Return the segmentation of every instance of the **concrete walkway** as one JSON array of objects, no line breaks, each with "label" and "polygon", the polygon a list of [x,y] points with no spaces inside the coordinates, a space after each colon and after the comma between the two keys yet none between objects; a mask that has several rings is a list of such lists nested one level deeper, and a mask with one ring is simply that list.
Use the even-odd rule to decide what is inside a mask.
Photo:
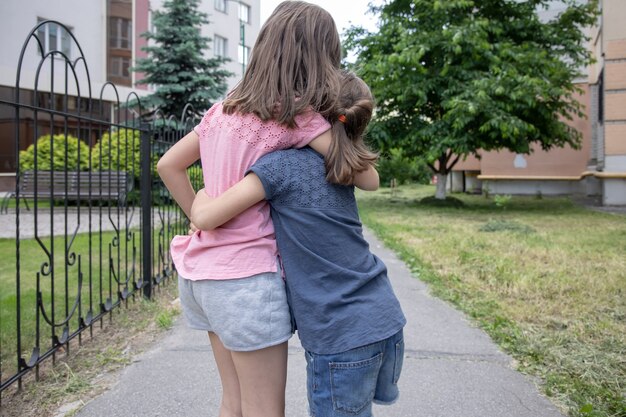
[{"label": "concrete walkway", "polygon": [[[408,320],[405,330],[406,355],[400,385],[401,395],[399,401],[390,407],[375,406],[374,412],[376,416],[396,417],[562,417],[555,407],[541,395],[530,380],[511,368],[511,358],[501,352],[484,332],[474,327],[458,312],[443,302],[430,296],[425,285],[412,276],[403,263],[370,234],[365,233],[372,249],[388,266],[389,274]],[[120,374],[118,383],[108,392],[87,404],[76,416],[83,417],[118,416],[183,417],[217,416],[220,398],[219,378],[205,333],[189,330],[180,319],[171,331],[156,345]],[[303,352],[296,335],[290,342],[286,417],[308,417]]]},{"label": "concrete walkway", "polygon": [[[139,207],[118,208],[112,207],[93,208],[91,214],[88,207],[65,207],[44,208],[38,209],[36,218],[34,209],[28,210],[24,207],[20,207],[20,239],[27,239],[35,237],[57,236],[64,236],[66,228],[68,234],[81,233],[104,231],[112,231],[122,229],[134,229],[139,228],[142,214]],[[0,214],[0,238],[16,238],[16,212],[15,208],[10,208],[7,213]],[[158,208],[153,208],[153,227],[158,227],[163,222],[165,217],[169,216],[171,222],[176,220],[175,212],[167,212]]]}]

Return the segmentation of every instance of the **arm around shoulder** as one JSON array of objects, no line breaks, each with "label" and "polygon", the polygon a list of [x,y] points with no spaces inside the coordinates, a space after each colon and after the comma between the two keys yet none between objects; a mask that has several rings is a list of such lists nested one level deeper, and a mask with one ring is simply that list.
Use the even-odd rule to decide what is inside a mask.
[{"label": "arm around shoulder", "polygon": [[[372,164],[364,171],[357,173],[354,177],[354,185],[359,188],[365,191],[376,191],[379,187],[379,175],[376,169]],[[330,148],[332,140],[332,134],[330,129],[317,137],[310,142],[309,146],[326,158]]]},{"label": "arm around shoulder", "polygon": [[199,230],[212,230],[222,225],[247,209],[265,198],[265,191],[262,182],[256,174],[251,173],[232,187],[216,198],[213,198],[207,195],[204,189],[198,192],[191,208],[191,221]]},{"label": "arm around shoulder", "polygon": [[370,165],[369,168],[355,175],[354,180],[354,184],[356,187],[365,191],[376,191],[379,187],[380,182],[379,175],[374,165]]}]

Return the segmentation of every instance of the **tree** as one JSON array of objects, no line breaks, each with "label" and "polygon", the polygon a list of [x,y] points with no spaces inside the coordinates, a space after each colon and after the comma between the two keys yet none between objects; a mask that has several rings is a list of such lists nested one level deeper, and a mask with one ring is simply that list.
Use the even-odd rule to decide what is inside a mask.
[{"label": "tree", "polygon": [[424,157],[437,177],[437,198],[444,200],[446,177],[459,159],[471,154],[478,156],[478,151],[505,149],[518,153],[531,153],[531,144],[538,143],[544,150],[567,145],[578,148],[581,135],[566,123],[573,115],[582,116],[582,106],[573,98],[578,89],[574,83],[582,68],[591,62],[591,55],[586,46],[587,39],[581,29],[595,23],[597,6],[596,1],[561,0],[567,8],[552,20],[542,21],[536,11],[549,5],[553,0],[388,0],[381,6],[371,8],[371,12],[379,14],[379,32],[368,32],[361,28],[350,28],[346,46],[356,52],[355,69],[371,87],[377,102],[377,112],[370,133],[383,150],[400,147],[407,156]]},{"label": "tree", "polygon": [[226,79],[233,74],[221,68],[226,59],[222,58],[205,58],[204,53],[208,48],[210,38],[201,36],[201,25],[208,23],[207,14],[198,11],[199,0],[166,0],[163,4],[163,11],[154,11],[153,18],[155,33],[147,32],[141,35],[154,43],[141,49],[148,53],[148,57],[138,60],[134,71],[144,72],[146,77],[137,83],[150,84],[157,86],[156,92],[146,98],[141,98],[142,106],[150,108],[159,108],[167,115],[181,115],[185,105],[191,103],[197,113],[207,109],[217,100],[223,97],[227,89]]}]

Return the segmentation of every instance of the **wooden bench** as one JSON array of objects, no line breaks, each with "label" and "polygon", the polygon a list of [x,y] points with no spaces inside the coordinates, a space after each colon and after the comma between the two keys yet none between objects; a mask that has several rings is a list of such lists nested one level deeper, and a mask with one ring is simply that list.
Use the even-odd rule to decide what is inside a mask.
[{"label": "wooden bench", "polygon": [[[103,200],[110,201],[114,200],[121,204],[125,203],[127,195],[133,188],[133,182],[130,175],[124,171],[45,171],[41,170],[35,171],[23,171],[18,178],[19,197],[24,199],[25,205],[29,211],[28,198],[35,198],[45,200],[51,199],[55,200],[84,201]],[[16,193],[14,192],[5,197],[0,208],[0,212],[6,212],[10,199],[16,197]]]}]

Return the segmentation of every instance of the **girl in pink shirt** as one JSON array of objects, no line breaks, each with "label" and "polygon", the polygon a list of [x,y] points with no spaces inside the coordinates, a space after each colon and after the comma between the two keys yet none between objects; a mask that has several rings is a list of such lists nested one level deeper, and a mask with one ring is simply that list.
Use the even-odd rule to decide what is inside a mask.
[{"label": "girl in pink shirt", "polygon": [[[157,166],[159,174],[173,197],[189,218],[195,195],[185,170],[200,158],[202,164],[205,191],[209,197],[217,197],[242,179],[249,168],[263,155],[275,150],[309,145],[324,155],[330,145],[329,124],[326,119],[336,107],[341,76],[339,70],[341,55],[339,36],[332,18],[323,8],[301,1],[285,1],[278,6],[261,29],[243,79],[222,103],[217,103],[209,109],[198,126],[177,143],[162,157]],[[263,200],[221,227],[211,231],[197,231],[187,236],[177,236],[172,241],[171,252],[179,277],[179,292],[184,315],[190,327],[208,331],[223,388],[219,417],[283,417],[287,359],[287,341],[293,333],[268,204]]]}]

